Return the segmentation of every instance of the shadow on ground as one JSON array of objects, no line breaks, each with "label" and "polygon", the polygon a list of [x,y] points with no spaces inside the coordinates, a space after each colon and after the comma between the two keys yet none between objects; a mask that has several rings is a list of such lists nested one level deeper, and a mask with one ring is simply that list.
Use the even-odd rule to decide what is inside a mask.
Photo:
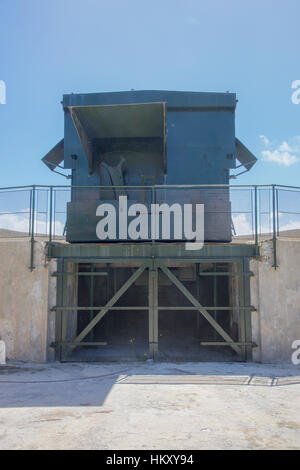
[{"label": "shadow on ground", "polygon": [[188,385],[209,385],[251,387],[255,386],[268,387],[279,387],[300,384],[300,367],[288,364],[272,365],[265,365],[246,363],[177,363],[173,362],[165,363],[150,362],[130,364],[126,363],[98,364],[73,363],[69,364],[54,363],[46,364],[29,364],[11,363],[6,366],[0,366],[0,408],[37,407],[67,407],[94,406],[101,407],[104,403],[106,398],[114,386],[136,385],[138,394],[139,386],[146,387],[150,385],[170,386],[175,385],[183,386]]}]

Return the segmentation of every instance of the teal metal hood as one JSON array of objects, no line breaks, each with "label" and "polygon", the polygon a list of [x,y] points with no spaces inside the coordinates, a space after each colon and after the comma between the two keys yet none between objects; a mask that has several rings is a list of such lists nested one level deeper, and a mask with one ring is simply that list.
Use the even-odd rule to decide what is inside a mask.
[{"label": "teal metal hood", "polygon": [[89,173],[92,174],[94,170],[96,143],[111,140],[150,139],[161,139],[163,151],[164,168],[166,166],[165,137],[165,103],[143,103],[141,104],[105,105],[85,106],[70,106],[66,109],[69,111],[84,150],[88,163]]},{"label": "teal metal hood", "polygon": [[[240,168],[242,165],[245,169],[245,171],[243,171],[243,173],[250,170],[254,165],[257,161],[257,159],[248,149],[238,138],[235,138],[235,145],[236,157],[237,159],[240,163],[241,164],[235,168]],[[239,175],[234,175],[237,176]]]},{"label": "teal metal hood", "polygon": [[56,167],[60,165],[60,164],[64,159],[64,139],[61,139],[42,159],[43,163],[51,170],[54,171]]}]

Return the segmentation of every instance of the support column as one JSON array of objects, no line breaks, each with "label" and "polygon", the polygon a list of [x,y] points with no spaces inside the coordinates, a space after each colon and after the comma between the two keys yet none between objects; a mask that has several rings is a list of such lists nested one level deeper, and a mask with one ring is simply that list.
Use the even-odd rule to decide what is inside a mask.
[{"label": "support column", "polygon": [[[64,307],[74,307],[74,310],[62,310],[61,333],[61,341],[64,342],[73,341],[73,340],[77,333],[77,316],[78,312],[76,309],[78,297],[78,276],[71,274],[63,274],[63,294],[62,298]],[[76,263],[68,262],[64,261],[63,268],[64,272],[75,273],[78,269],[78,264]],[[61,349],[61,359],[63,360],[70,352],[69,346],[63,345]]]},{"label": "support column", "polygon": [[149,352],[150,356],[156,359],[158,352],[158,270],[154,260],[149,268],[149,287],[148,291],[149,303]]},{"label": "support column", "polygon": [[[239,276],[238,280],[239,284],[239,302],[241,307],[243,307],[239,312],[239,341],[244,343],[246,340],[246,312],[244,308],[245,306],[245,296],[244,292],[245,282],[245,276],[243,275],[244,271],[244,264],[243,258],[238,261],[238,272]],[[243,360],[246,360],[247,351],[246,346],[241,346],[242,352]]]},{"label": "support column", "polygon": [[[247,344],[252,342],[252,335],[251,314],[251,310],[245,310],[245,337]],[[244,291],[244,305],[246,306],[250,305],[251,301],[250,294],[250,281],[249,277],[245,276],[243,277]],[[252,361],[252,346],[249,344],[246,347],[246,361]],[[250,268],[250,264],[248,259],[244,257],[243,260],[243,271],[248,272]]]}]

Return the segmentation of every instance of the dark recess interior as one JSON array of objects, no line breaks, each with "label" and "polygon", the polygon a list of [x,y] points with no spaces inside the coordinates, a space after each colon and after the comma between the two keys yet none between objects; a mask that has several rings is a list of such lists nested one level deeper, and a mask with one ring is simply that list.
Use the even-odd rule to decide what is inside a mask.
[{"label": "dark recess interior", "polygon": [[[76,347],[66,359],[97,360],[145,360],[149,358],[149,329],[148,310],[135,308],[148,306],[148,270],[145,270],[132,286],[123,294],[114,307],[135,307],[132,310],[109,310],[83,341],[107,342],[106,346],[90,346]],[[159,360],[197,360],[210,361],[235,360],[235,353],[228,347],[199,346],[200,341],[224,341],[203,316],[195,310],[162,310],[158,311],[158,324]],[[168,267],[172,272],[202,305],[208,307],[229,307],[231,303],[230,295],[229,276],[204,275],[207,271],[228,272],[230,264],[222,263],[190,265],[186,267]],[[78,276],[78,306],[104,306],[137,269],[132,267],[117,267],[113,265],[83,264],[78,265],[79,272],[88,272],[92,270],[103,275],[89,276]],[[158,307],[192,307],[192,305],[179,289],[159,269],[158,286]],[[232,319],[232,310],[212,310],[208,311],[228,334],[237,340],[237,326]],[[77,316],[77,333],[78,335],[99,311],[79,310]]]}]

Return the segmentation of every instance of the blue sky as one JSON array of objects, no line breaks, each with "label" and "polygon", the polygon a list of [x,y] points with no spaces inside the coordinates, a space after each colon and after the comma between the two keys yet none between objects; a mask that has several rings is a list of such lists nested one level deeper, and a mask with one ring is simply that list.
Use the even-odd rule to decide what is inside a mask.
[{"label": "blue sky", "polygon": [[55,143],[63,137],[63,114],[60,102],[64,93],[117,91],[135,89],[161,89],[172,90],[236,92],[239,101],[236,114],[236,134],[260,160],[255,168],[234,182],[242,184],[258,184],[271,183],[300,185],[300,106],[292,103],[292,82],[300,80],[299,39],[300,0],[205,0],[125,0],[0,0],[0,79],[6,83],[6,104],[0,104],[0,149],[1,167],[0,186],[36,184],[66,184],[67,180],[49,171],[40,160]]}]

